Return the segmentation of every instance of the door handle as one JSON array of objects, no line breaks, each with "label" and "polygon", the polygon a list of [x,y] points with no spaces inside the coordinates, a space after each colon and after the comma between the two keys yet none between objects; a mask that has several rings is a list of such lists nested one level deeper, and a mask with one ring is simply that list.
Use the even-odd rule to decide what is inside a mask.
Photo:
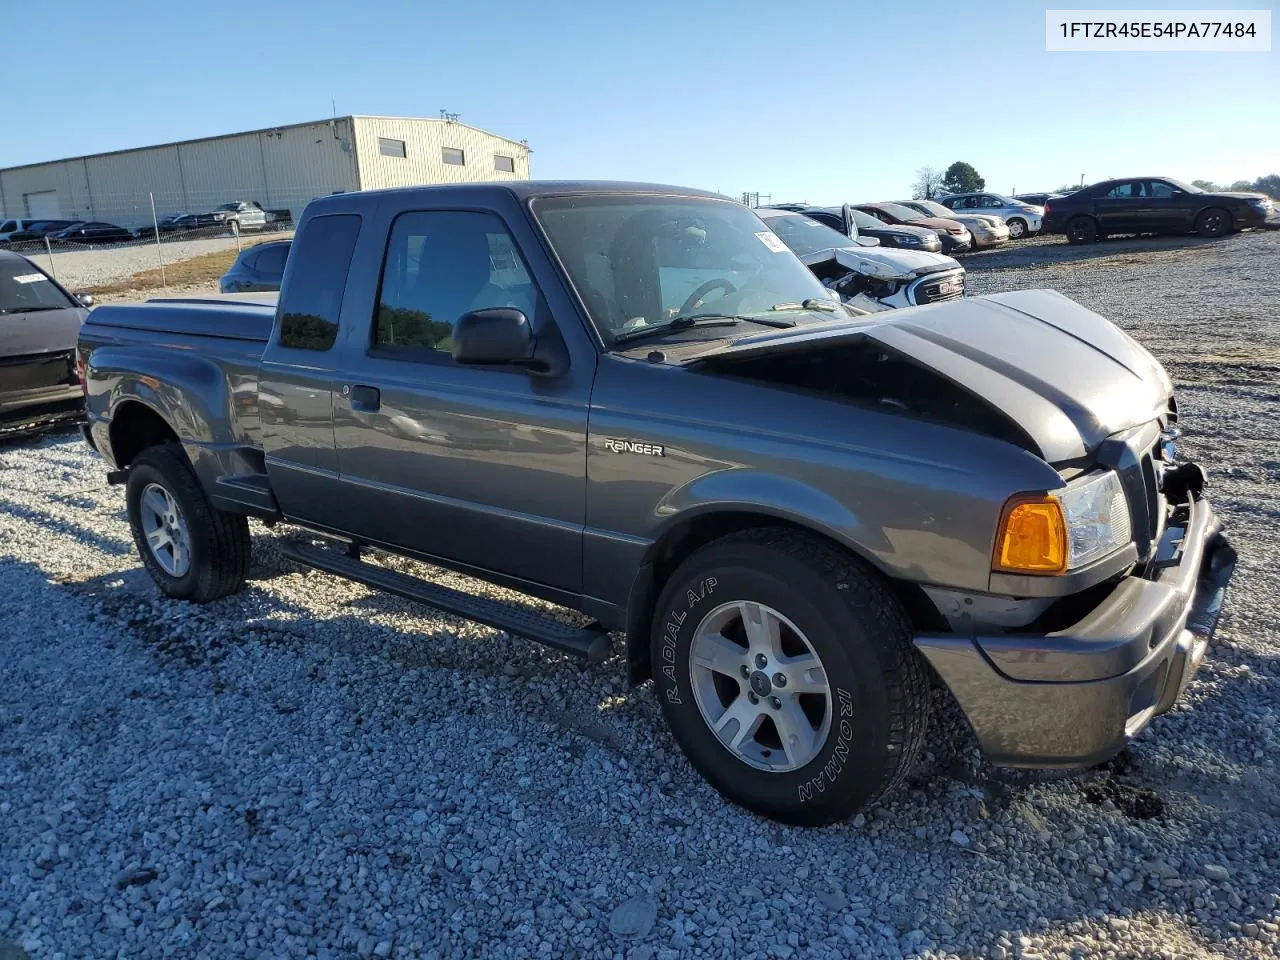
[{"label": "door handle", "polygon": [[378,411],[380,406],[380,390],[374,387],[362,385],[357,385],[350,388],[350,399],[351,407],[354,411],[372,413]]}]

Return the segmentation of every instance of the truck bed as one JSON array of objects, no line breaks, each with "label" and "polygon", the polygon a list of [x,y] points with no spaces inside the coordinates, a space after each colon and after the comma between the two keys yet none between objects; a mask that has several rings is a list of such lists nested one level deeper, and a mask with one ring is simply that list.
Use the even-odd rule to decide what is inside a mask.
[{"label": "truck bed", "polygon": [[[138,304],[104,305],[91,312],[84,325],[81,339],[135,339],[124,331],[144,331],[149,334],[168,333],[180,338],[210,338],[253,342],[265,345],[270,338],[275,308],[265,302],[206,298],[161,298]],[[161,345],[153,336],[142,337],[148,344]]]}]

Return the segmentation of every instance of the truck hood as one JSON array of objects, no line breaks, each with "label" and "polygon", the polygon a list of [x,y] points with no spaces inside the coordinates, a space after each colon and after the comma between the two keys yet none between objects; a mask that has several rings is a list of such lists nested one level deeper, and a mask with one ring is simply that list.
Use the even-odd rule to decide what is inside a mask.
[{"label": "truck hood", "polygon": [[9,358],[75,349],[83,321],[88,313],[87,309],[68,307],[60,309],[29,312],[17,312],[0,317],[3,334],[0,338],[0,357]]},{"label": "truck hood", "polygon": [[684,364],[728,368],[736,358],[806,350],[821,351],[858,340],[867,340],[928,370],[979,398],[1022,430],[1045,460],[1055,464],[1091,456],[1107,437],[1156,418],[1166,412],[1173,386],[1166,372],[1147,350],[1105,318],[1053,290],[1027,290],[883,312],[858,320],[833,320],[727,341],[683,359]]},{"label": "truck hood", "polygon": [[833,260],[849,270],[863,275],[887,279],[902,280],[950,269],[959,269],[959,263],[951,257],[935,253],[889,248],[856,246],[845,248],[835,248],[808,254],[799,259],[810,268],[829,260]]}]

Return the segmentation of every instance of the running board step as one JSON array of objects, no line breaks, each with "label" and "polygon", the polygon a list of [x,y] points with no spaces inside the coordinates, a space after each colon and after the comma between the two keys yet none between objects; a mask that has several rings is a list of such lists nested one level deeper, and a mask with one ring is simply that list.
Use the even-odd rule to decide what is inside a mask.
[{"label": "running board step", "polygon": [[611,644],[608,632],[598,624],[577,628],[533,611],[500,601],[475,596],[398,572],[370,564],[348,554],[306,543],[285,541],[280,544],[283,555],[295,562],[451,613],[523,637],[564,652],[585,658],[590,662],[599,662],[608,654]]}]

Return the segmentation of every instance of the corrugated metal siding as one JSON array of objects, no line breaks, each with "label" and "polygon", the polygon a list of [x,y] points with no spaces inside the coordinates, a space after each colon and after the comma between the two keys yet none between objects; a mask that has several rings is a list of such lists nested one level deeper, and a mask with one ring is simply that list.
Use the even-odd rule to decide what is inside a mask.
[{"label": "corrugated metal siding", "polygon": [[[528,179],[530,175],[528,147],[460,123],[426,119],[355,117],[356,141],[361,183],[364,190],[428,184]],[[385,156],[379,152],[378,137],[404,141],[405,158]],[[459,148],[465,152],[466,165],[444,164],[442,157],[443,147]],[[494,155],[511,156],[514,161],[514,172],[497,171],[494,166]]]},{"label": "corrugated metal siding", "polygon": [[204,212],[231,200],[256,200],[269,209],[288,208],[297,216],[312,198],[357,188],[354,146],[349,117],[328,121],[218,138],[75,159],[0,171],[6,216],[24,216],[23,195],[56,189],[62,216],[109,221],[131,228],[151,221],[149,193],[154,193],[157,213]]}]

